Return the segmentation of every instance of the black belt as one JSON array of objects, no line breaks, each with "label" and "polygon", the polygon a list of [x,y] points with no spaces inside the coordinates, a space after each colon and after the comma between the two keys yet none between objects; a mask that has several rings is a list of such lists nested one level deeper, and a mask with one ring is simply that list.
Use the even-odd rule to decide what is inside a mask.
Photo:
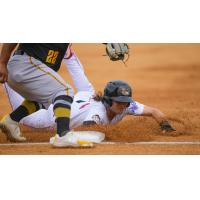
[{"label": "black belt", "polygon": [[24,55],[25,52],[23,50],[17,49],[14,53],[13,55]]}]

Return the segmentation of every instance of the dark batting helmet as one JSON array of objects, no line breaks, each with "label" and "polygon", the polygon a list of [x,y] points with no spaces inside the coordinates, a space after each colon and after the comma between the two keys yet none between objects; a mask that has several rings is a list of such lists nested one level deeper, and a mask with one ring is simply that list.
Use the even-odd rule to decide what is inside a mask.
[{"label": "dark batting helmet", "polygon": [[130,86],[125,82],[120,80],[116,80],[108,82],[104,90],[103,99],[102,98],[103,103],[107,106],[111,106],[112,105],[112,101],[128,103],[131,104],[129,103],[133,102],[132,95],[132,90]]}]

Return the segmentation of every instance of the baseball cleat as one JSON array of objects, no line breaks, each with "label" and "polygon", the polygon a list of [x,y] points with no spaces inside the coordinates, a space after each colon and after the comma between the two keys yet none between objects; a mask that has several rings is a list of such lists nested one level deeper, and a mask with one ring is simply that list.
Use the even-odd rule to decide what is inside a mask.
[{"label": "baseball cleat", "polygon": [[10,115],[5,115],[7,116],[4,116],[0,122],[0,128],[7,138],[7,140],[11,141],[12,142],[21,142],[26,141],[26,138],[22,136],[22,134],[19,127],[19,123],[18,123],[14,121],[10,118]]},{"label": "baseball cleat", "polygon": [[93,147],[93,143],[89,141],[85,140],[77,140],[76,136],[75,138],[74,135],[76,133],[70,132],[69,131],[66,135],[61,137],[57,134],[55,136],[50,138],[50,144],[54,146],[55,147]]}]

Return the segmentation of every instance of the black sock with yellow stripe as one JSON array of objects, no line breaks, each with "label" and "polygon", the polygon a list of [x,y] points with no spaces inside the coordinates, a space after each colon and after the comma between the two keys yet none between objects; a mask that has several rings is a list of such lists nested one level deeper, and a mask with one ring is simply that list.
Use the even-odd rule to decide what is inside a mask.
[{"label": "black sock with yellow stripe", "polygon": [[23,118],[37,111],[43,107],[38,103],[33,101],[25,100],[24,100],[22,104],[10,114],[11,119],[17,122],[18,122]]},{"label": "black sock with yellow stripe", "polygon": [[61,96],[56,97],[54,101],[54,109],[53,107],[55,117],[56,117],[57,130],[57,134],[61,137],[65,135],[69,130],[70,119],[71,107],[71,103],[73,102],[73,98],[69,96],[65,95],[61,95]]}]

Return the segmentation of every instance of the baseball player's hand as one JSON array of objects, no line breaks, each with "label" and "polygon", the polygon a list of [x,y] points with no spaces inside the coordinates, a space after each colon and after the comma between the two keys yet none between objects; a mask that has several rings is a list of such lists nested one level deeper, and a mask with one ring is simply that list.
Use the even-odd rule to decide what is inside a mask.
[{"label": "baseball player's hand", "polygon": [[160,123],[160,127],[162,131],[163,134],[174,136],[176,135],[176,130],[170,125],[168,121],[164,121]]},{"label": "baseball player's hand", "polygon": [[106,52],[110,59],[111,60],[113,61],[124,60],[125,56],[125,55],[129,53],[129,48],[127,44],[125,43],[107,43],[106,46]]},{"label": "baseball player's hand", "polygon": [[6,64],[2,63],[0,63],[0,83],[4,83],[7,82],[8,77],[8,73]]}]

